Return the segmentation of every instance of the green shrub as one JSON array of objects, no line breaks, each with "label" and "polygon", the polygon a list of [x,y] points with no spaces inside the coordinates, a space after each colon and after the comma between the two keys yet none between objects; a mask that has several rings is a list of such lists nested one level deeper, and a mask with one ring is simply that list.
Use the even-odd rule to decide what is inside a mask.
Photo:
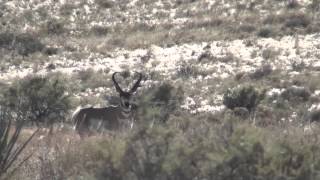
[{"label": "green shrub", "polygon": [[287,8],[292,9],[298,8],[300,5],[297,0],[289,0],[287,4]]},{"label": "green shrub", "polygon": [[285,26],[289,28],[300,28],[298,27],[306,28],[311,22],[310,18],[304,14],[290,14],[287,18],[285,22]]},{"label": "green shrub", "polygon": [[91,33],[94,35],[99,36],[103,36],[107,35],[107,34],[110,30],[110,28],[102,26],[96,25],[91,28]]},{"label": "green shrub", "polygon": [[29,76],[16,82],[5,92],[3,101],[11,108],[13,112],[19,115],[24,115],[26,120],[37,123],[46,123],[47,125],[51,125],[56,121],[60,120],[63,121],[70,107],[70,103],[69,96],[66,95],[66,87],[63,82],[58,76],[50,78],[49,76],[45,77],[33,76]]},{"label": "green shrub", "polygon": [[266,64],[264,65],[258,69],[254,71],[254,72],[249,75],[251,79],[255,79],[257,80],[262,78],[271,74],[273,70],[272,71],[272,66],[270,64]]},{"label": "green shrub", "polygon": [[274,49],[275,48],[266,48],[268,49],[264,49],[262,52],[262,57],[266,60],[275,60],[275,59],[280,53],[279,51]]},{"label": "green shrub", "polygon": [[[180,126],[162,124],[153,127],[141,126],[126,132],[109,135],[92,137],[79,141],[75,139],[68,144],[66,139],[70,138],[70,134],[61,134],[62,139],[55,144],[47,145],[52,157],[48,158],[48,153],[40,153],[44,157],[40,157],[41,164],[37,161],[32,161],[39,169],[43,170],[43,178],[55,177],[65,179],[90,179],[97,180],[120,179],[147,180],[151,179],[158,180],[187,180],[202,179],[227,180],[250,179],[254,180],[265,179],[269,180],[278,179],[290,179],[297,180],[304,179],[308,180],[319,179],[320,165],[320,148],[316,133],[310,136],[306,136],[301,128],[286,126],[287,134],[278,124],[270,128],[262,128],[250,125],[243,121],[239,122],[224,119],[220,119],[221,124],[213,123],[189,114],[185,114],[177,117],[186,125]],[[30,179],[34,179],[40,175],[36,171]],[[48,166],[47,170],[41,165]]]},{"label": "green shrub", "polygon": [[318,109],[314,110],[309,113],[309,116],[310,122],[319,122],[320,120],[320,110]]},{"label": "green shrub", "polygon": [[234,153],[231,157],[220,164],[215,168],[215,173],[219,176],[215,179],[221,180],[226,179],[232,180],[241,179],[255,179],[260,176],[265,177],[266,179],[266,175],[258,171],[258,167],[263,163],[265,152],[264,153],[264,148],[260,143],[256,143],[250,146],[253,146],[247,150],[245,146],[242,150],[242,148],[236,146],[236,151],[240,151],[238,153]]},{"label": "green shrub", "polygon": [[1,33],[0,36],[0,48],[6,48],[4,49],[14,50],[18,52],[18,54],[25,56],[37,52],[41,52],[45,47],[45,45],[41,43],[39,39],[34,35],[28,34],[21,34],[5,33]]},{"label": "green shrub", "polygon": [[70,3],[66,3],[61,6],[60,7],[59,11],[61,16],[63,17],[66,16],[71,16],[72,14],[75,10],[76,9],[78,8],[76,4]]},{"label": "green shrub", "polygon": [[48,47],[44,49],[43,52],[45,55],[51,56],[57,54],[58,54],[58,48],[50,47]]},{"label": "green shrub", "polygon": [[154,87],[150,89],[149,88],[147,93],[143,93],[143,96],[137,98],[139,99],[138,106],[139,107],[137,117],[138,115],[138,119],[142,120],[144,122],[148,122],[152,121],[157,122],[166,122],[169,118],[170,115],[178,109],[183,100],[183,97],[184,93],[181,87],[176,88],[168,83],[164,83],[158,87]]},{"label": "green shrub", "polygon": [[315,16],[317,13],[318,11],[319,13],[320,5],[320,1],[318,0],[312,0],[312,2],[308,5],[308,9],[310,9],[312,13],[312,20],[314,20]]},{"label": "green shrub", "polygon": [[113,1],[109,0],[95,0],[95,3],[101,7],[104,8],[109,9],[107,8],[112,8],[114,5]]},{"label": "green shrub", "polygon": [[259,30],[257,34],[257,36],[261,37],[266,38],[272,37],[274,34],[274,32],[272,28],[270,27],[263,27],[260,29]]},{"label": "green shrub", "polygon": [[307,101],[311,95],[311,93],[309,89],[304,87],[295,86],[291,86],[281,93],[281,97],[282,97],[287,100],[292,101]]},{"label": "green shrub", "polygon": [[257,107],[260,102],[264,97],[264,93],[258,91],[257,89],[250,85],[244,85],[229,89],[225,92],[223,100],[223,104],[228,108],[233,110],[234,108],[238,107],[242,107],[247,108],[249,112],[251,112]]},{"label": "green shrub", "polygon": [[[274,131],[270,133],[266,133],[267,130],[249,128],[247,127],[238,127],[239,129],[235,131],[231,137],[229,146],[226,147],[227,157],[218,165],[216,167],[212,173],[217,180],[228,179],[232,180],[243,179],[292,179],[296,180],[303,179],[316,179],[319,168],[314,166],[314,162],[316,164],[320,161],[312,158],[316,154],[314,150],[319,148],[307,143],[299,145],[295,144],[301,140],[302,134],[296,134],[289,137],[293,139],[285,139],[283,135],[279,134]],[[277,140],[268,141],[262,140],[262,137],[268,138],[266,139],[277,137]]]},{"label": "green shrub", "polygon": [[57,35],[64,33],[65,31],[64,27],[64,23],[62,21],[54,20],[56,19],[53,19],[49,20],[46,24],[45,29],[46,33],[51,34],[59,34]]},{"label": "green shrub", "polygon": [[[207,72],[203,70],[199,67],[197,65],[188,63],[189,62],[182,61],[179,66],[178,70],[176,72],[176,76],[179,78],[188,79],[192,77],[195,78],[200,75],[204,77],[208,75],[208,73]],[[198,59],[199,62],[201,62],[205,60],[203,59],[210,60],[213,58],[208,56],[210,55],[206,53],[203,54],[202,53]]]},{"label": "green shrub", "polygon": [[249,24],[244,24],[239,26],[239,31],[242,32],[251,33],[255,31],[256,29],[257,28],[253,25]]},{"label": "green shrub", "polygon": [[273,25],[281,23],[285,20],[285,18],[283,14],[275,14],[273,13],[267,16],[263,19],[263,24],[268,25]]},{"label": "green shrub", "polygon": [[57,156],[56,160],[63,171],[63,177],[70,179],[87,179],[104,180],[113,179],[166,180],[213,179],[217,180],[260,179],[292,179],[296,180],[303,179],[310,180],[319,178],[319,145],[312,141],[305,141],[306,137],[299,131],[289,134],[282,134],[283,129],[276,127],[272,130],[251,126],[247,124],[232,123],[227,125],[206,124],[201,120],[187,115],[184,120],[190,124],[184,130],[171,126],[142,127],[121,135],[92,138],[73,144],[62,153]]},{"label": "green shrub", "polygon": [[292,62],[291,67],[293,71],[295,71],[299,72],[303,71],[306,67],[307,66],[305,62],[303,61],[299,62],[296,61]]}]

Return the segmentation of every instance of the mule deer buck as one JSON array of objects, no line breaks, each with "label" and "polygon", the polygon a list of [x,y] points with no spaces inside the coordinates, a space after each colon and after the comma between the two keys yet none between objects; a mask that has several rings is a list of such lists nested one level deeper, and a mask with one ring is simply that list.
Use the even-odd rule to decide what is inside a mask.
[{"label": "mule deer buck", "polygon": [[116,106],[112,106],[101,108],[96,108],[92,107],[86,108],[80,108],[73,113],[72,120],[75,124],[75,129],[82,138],[84,134],[85,135],[89,135],[92,131],[96,131],[101,132],[105,129],[112,130],[119,130],[120,128],[130,124],[131,128],[132,128],[134,120],[134,116],[132,100],[132,96],[136,91],[140,85],[142,78],[142,74],[138,72],[139,77],[131,89],[127,91],[122,90],[117,82],[115,77],[118,72],[114,72],[112,76],[112,80],[114,84],[116,90],[119,94],[120,100],[120,105]]}]

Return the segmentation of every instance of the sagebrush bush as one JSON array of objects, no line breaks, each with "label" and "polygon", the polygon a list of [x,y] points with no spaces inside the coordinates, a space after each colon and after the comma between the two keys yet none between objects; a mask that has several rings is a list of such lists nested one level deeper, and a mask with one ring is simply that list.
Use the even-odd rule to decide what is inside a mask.
[{"label": "sagebrush bush", "polygon": [[257,28],[253,25],[249,24],[244,24],[239,26],[239,30],[240,32],[251,33],[255,31],[256,29]]},{"label": "sagebrush bush", "polygon": [[63,121],[70,107],[70,102],[66,87],[62,79],[58,76],[51,77],[49,75],[45,77],[33,76],[28,76],[16,82],[4,92],[3,100],[5,104],[11,108],[12,112],[21,115],[25,116],[25,120],[38,123],[46,123],[48,126],[57,121]]},{"label": "sagebrush bush", "polygon": [[250,78],[253,79],[257,80],[262,78],[271,74],[273,70],[271,65],[270,64],[267,64],[263,65],[259,68],[254,71],[254,72],[249,75]]},{"label": "sagebrush bush", "polygon": [[263,50],[262,53],[262,57],[266,60],[275,60],[278,55],[280,54],[279,50],[275,50],[274,48],[267,48]]},{"label": "sagebrush bush", "polygon": [[98,6],[99,4],[99,7],[109,9],[107,8],[112,8],[114,6],[114,2],[110,0],[95,0],[95,2]]},{"label": "sagebrush bush", "polygon": [[242,107],[247,108],[249,112],[251,112],[257,107],[260,102],[264,97],[264,93],[256,89],[254,86],[250,85],[243,85],[230,89],[228,89],[224,94],[223,103],[227,108],[232,109],[236,108],[237,107]]},{"label": "sagebrush bush", "polygon": [[294,9],[299,7],[300,5],[297,0],[288,0],[287,7],[287,8]]},{"label": "sagebrush bush", "polygon": [[310,98],[311,94],[310,90],[308,88],[297,86],[293,86],[289,87],[284,91],[281,93],[281,97],[282,97],[287,100],[292,101],[298,102],[301,101],[306,101]]},{"label": "sagebrush bush", "polygon": [[259,30],[257,33],[257,36],[261,37],[266,38],[272,37],[274,34],[274,30],[270,27],[263,27],[260,29]]},{"label": "sagebrush bush", "polygon": [[99,36],[103,36],[107,35],[107,33],[111,30],[109,29],[111,28],[102,26],[96,25],[92,27],[91,30],[90,30],[93,35]]},{"label": "sagebrush bush", "polygon": [[[188,79],[192,77],[195,78],[199,76],[203,76],[204,77],[208,75],[208,73],[196,65],[195,64],[191,64],[185,61],[182,61],[179,66],[179,67],[176,72],[176,76],[179,78]],[[200,62],[204,59],[208,59],[209,58],[210,60],[213,58],[208,56],[210,55],[206,54],[202,54],[198,59],[199,63]]]},{"label": "sagebrush bush", "polygon": [[18,52],[18,54],[25,56],[37,52],[41,52],[45,47],[45,46],[35,35],[29,34],[23,34],[5,33],[1,33],[0,36],[0,48],[6,48],[4,49],[14,50]]},{"label": "sagebrush bush", "polygon": [[308,116],[309,116],[310,123],[311,122],[319,122],[320,120],[320,110],[318,109],[311,111]]},{"label": "sagebrush bush", "polygon": [[72,14],[77,7],[77,5],[72,3],[66,3],[61,6],[60,7],[59,11],[61,16],[64,17],[72,15]]},{"label": "sagebrush bush", "polygon": [[305,142],[306,138],[301,130],[291,129],[294,133],[283,134],[283,129],[276,127],[272,130],[256,127],[243,123],[233,123],[220,125],[207,123],[186,114],[185,119],[190,125],[183,130],[177,127],[164,125],[149,127],[145,126],[126,133],[112,136],[93,137],[80,142],[68,144],[59,144],[54,146],[62,146],[64,150],[56,154],[52,169],[64,169],[60,172],[52,171],[52,177],[63,177],[68,179],[119,180],[131,179],[136,180],[175,180],[212,179],[216,180],[261,179],[271,180],[276,179],[292,179],[297,180],[302,179],[311,180],[319,178],[319,165],[320,161],[318,140]]},{"label": "sagebrush bush", "polygon": [[147,90],[149,91],[145,93],[144,92],[142,96],[138,97],[139,101],[138,102],[138,111],[137,115],[139,119],[143,122],[148,122],[152,121],[157,122],[166,122],[171,114],[177,110],[181,104],[183,100],[184,94],[182,87],[174,87],[173,85],[166,83],[165,83],[161,85]]},{"label": "sagebrush bush", "polygon": [[306,15],[304,14],[300,14],[296,13],[298,14],[289,14],[286,20],[285,21],[285,26],[289,28],[306,28],[311,22],[310,18]]},{"label": "sagebrush bush", "polygon": [[64,23],[61,21],[55,19],[51,19],[50,21],[49,19],[44,28],[44,29],[47,34],[54,34],[58,35],[63,33],[65,32]]}]

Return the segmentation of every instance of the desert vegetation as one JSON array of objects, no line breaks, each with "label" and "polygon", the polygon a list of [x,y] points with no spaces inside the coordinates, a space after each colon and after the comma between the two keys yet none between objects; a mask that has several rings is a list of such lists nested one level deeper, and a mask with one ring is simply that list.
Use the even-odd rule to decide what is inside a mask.
[{"label": "desert vegetation", "polygon": [[[21,180],[69,179],[116,180],[194,180],[198,179],[229,180],[247,179],[252,180],[268,179],[273,180],[314,180],[320,178],[320,125],[320,74],[320,25],[320,0],[244,0],[240,1],[196,0],[134,0],[51,1],[4,0],[0,3],[0,179]],[[77,107],[103,107],[119,104],[119,96],[111,80],[113,72],[120,72],[119,85],[127,91],[126,87],[132,87],[136,72],[141,72],[143,76],[139,89],[134,96],[134,124],[132,128],[127,127],[120,131],[110,130],[81,139],[75,129],[71,117]]]}]

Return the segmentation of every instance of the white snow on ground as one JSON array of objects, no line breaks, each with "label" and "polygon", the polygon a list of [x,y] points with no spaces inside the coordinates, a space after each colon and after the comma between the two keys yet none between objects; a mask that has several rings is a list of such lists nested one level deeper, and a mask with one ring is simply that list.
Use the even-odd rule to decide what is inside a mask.
[{"label": "white snow on ground", "polygon": [[[160,72],[166,76],[172,75],[176,71],[178,66],[181,61],[185,61],[190,64],[198,64],[197,58],[204,52],[209,52],[215,58],[221,58],[231,54],[237,59],[237,62],[223,62],[217,61],[207,62],[201,66],[205,70],[215,70],[210,78],[221,77],[221,73],[225,73],[232,75],[238,72],[245,72],[252,71],[261,66],[263,62],[270,63],[274,69],[290,70],[293,62],[298,59],[302,61],[307,65],[319,65],[320,34],[312,34],[314,35],[300,36],[299,49],[300,53],[296,55],[295,38],[290,36],[283,37],[281,40],[277,40],[269,38],[256,40],[256,43],[252,46],[246,46],[242,40],[237,40],[228,42],[216,41],[210,43],[194,44],[187,44],[165,48],[153,45],[148,49],[139,49],[132,51],[122,50],[118,50],[112,53],[111,57],[103,57],[99,54],[92,54],[88,57],[79,61],[68,59],[64,56],[51,56],[48,62],[39,67],[40,71],[35,72],[41,74],[46,73],[45,67],[52,62],[56,65],[55,71],[71,74],[80,70],[91,68],[95,70],[99,70],[107,68],[113,71],[121,70],[124,65],[131,69],[138,67],[144,68]],[[22,68],[23,65],[17,67],[13,65],[7,70],[1,70],[0,80],[8,80],[14,77],[23,77],[30,73],[34,73],[32,67],[26,68]],[[263,59],[262,52],[267,49],[271,49],[279,53],[275,59]],[[146,54],[150,50],[153,57],[146,64],[142,64],[140,58]],[[254,50],[257,54],[256,57],[251,57]],[[209,44],[210,49],[202,49]]]},{"label": "white snow on ground", "polygon": [[[0,80],[5,81],[9,81],[14,78],[36,73],[42,75],[48,73],[47,66],[51,63],[56,66],[53,72],[60,72],[71,75],[80,71],[90,68],[98,71],[106,68],[110,70],[109,73],[116,71],[120,71],[126,68],[133,71],[142,71],[146,72],[155,71],[163,75],[165,79],[170,79],[178,70],[182,61],[190,65],[201,67],[201,70],[210,72],[205,78],[206,81],[216,78],[223,79],[234,75],[239,72],[251,72],[258,68],[265,63],[271,64],[273,69],[281,69],[285,71],[292,71],[292,62],[299,61],[303,61],[305,65],[320,66],[319,54],[320,44],[320,34],[311,34],[313,35],[299,36],[299,43],[297,48],[296,37],[286,36],[278,40],[269,38],[252,40],[252,45],[246,47],[246,42],[242,40],[226,41],[215,41],[207,43],[191,44],[185,44],[178,46],[167,47],[165,48],[153,45],[148,49],[139,49],[131,51],[120,49],[116,50],[106,57],[100,54],[96,54],[88,52],[89,56],[84,59],[78,60],[67,59],[65,54],[51,56],[48,62],[38,66],[39,71],[35,72],[31,65],[25,65],[17,66],[11,65],[8,69],[0,71]],[[191,106],[197,112],[211,112],[221,110],[221,100],[211,103],[195,102],[196,105],[187,99],[183,107],[187,109]],[[263,52],[268,50],[276,52],[276,57],[264,60]],[[199,63],[199,57],[204,53],[210,54],[209,60]],[[190,80],[191,85],[200,81],[206,82],[201,75],[196,78]],[[143,64],[141,57],[145,56],[150,53],[150,60]],[[221,60],[221,58],[227,58],[231,55],[232,60],[228,61]],[[205,82],[201,88],[206,92],[206,86]],[[279,92],[271,91],[270,95]],[[203,95],[199,94],[196,100]]]}]

